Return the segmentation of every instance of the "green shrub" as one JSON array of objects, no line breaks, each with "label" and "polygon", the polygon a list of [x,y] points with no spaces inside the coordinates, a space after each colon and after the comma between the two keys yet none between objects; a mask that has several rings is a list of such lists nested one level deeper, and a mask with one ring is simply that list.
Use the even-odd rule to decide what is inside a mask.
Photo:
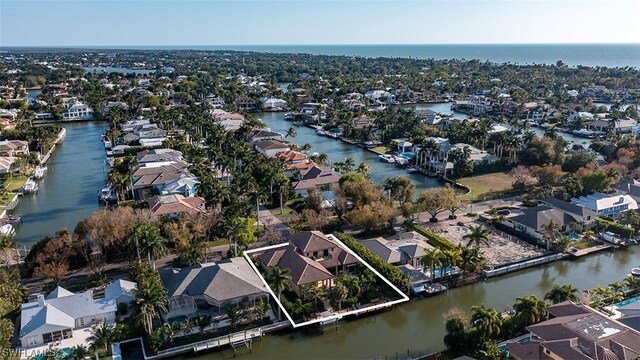
[{"label": "green shrub", "polygon": [[617,222],[611,221],[601,218],[596,218],[596,222],[599,228],[606,228],[606,231],[609,231],[619,235],[624,238],[631,238],[634,232],[632,228]]},{"label": "green shrub", "polygon": [[407,220],[404,224],[405,228],[410,231],[415,231],[427,238],[427,242],[431,245],[441,250],[452,250],[456,246],[446,239],[434,233],[427,229],[420,226],[414,224]]},{"label": "green shrub", "polygon": [[409,282],[408,276],[407,276],[398,268],[384,261],[372,252],[366,247],[353,238],[340,233],[336,233],[335,236],[358,255],[398,288],[402,291],[404,291],[408,288]]}]

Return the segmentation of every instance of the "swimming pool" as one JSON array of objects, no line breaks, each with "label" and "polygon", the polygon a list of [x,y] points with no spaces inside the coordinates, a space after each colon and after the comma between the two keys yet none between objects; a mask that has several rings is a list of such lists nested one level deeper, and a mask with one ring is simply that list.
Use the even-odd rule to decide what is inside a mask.
[{"label": "swimming pool", "polygon": [[574,233],[571,234],[566,237],[572,241],[578,241],[582,238],[580,236]]},{"label": "swimming pool", "polygon": [[[64,359],[68,358],[72,355],[73,351],[71,348],[64,348],[59,350],[58,350],[56,354],[56,359]],[[34,357],[34,360],[44,360],[46,359],[45,354],[39,354]]]},{"label": "swimming pool", "polygon": [[628,299],[621,302],[615,305],[618,307],[623,307],[630,304],[640,301],[640,297],[633,297],[635,298]]}]

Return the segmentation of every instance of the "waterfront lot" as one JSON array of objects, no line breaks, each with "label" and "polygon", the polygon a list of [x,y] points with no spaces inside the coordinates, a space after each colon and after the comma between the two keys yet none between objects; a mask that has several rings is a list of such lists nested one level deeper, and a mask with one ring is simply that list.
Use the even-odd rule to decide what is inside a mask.
[{"label": "waterfront lot", "polygon": [[[487,266],[492,268],[498,265],[522,260],[543,254],[544,250],[534,246],[513,236],[501,232],[492,228],[488,228],[492,231],[489,237],[489,245],[480,245],[480,248],[487,259]],[[446,238],[455,245],[461,245],[466,246],[469,241],[463,237],[470,231],[467,227],[481,225],[478,222],[466,217],[460,217],[456,220],[452,221],[450,220],[428,225],[435,233]],[[456,225],[461,221],[464,225]]]},{"label": "waterfront lot", "polygon": [[482,194],[495,191],[501,191],[511,189],[514,178],[508,173],[493,173],[489,174],[468,177],[459,179],[458,182],[470,188],[471,190],[470,196],[476,197]]}]

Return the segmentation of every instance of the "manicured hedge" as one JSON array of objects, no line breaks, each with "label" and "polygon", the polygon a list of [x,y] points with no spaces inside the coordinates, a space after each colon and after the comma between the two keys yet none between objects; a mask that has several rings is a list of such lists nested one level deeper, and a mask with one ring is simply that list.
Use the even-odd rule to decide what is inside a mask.
[{"label": "manicured hedge", "polygon": [[407,291],[409,283],[408,277],[398,268],[384,261],[367,248],[352,237],[339,233],[334,233],[335,236],[374,268],[383,276],[396,286],[396,287],[402,291]]},{"label": "manicured hedge", "polygon": [[427,229],[420,226],[414,224],[407,220],[404,224],[405,228],[410,231],[415,231],[427,238],[427,242],[433,246],[441,250],[450,250],[456,247],[455,245],[446,239],[434,233]]},{"label": "manicured hedge", "polygon": [[600,218],[596,218],[596,222],[599,228],[606,228],[606,230],[617,234],[624,238],[631,238],[633,235],[633,228],[623,225],[619,223],[607,220]]}]

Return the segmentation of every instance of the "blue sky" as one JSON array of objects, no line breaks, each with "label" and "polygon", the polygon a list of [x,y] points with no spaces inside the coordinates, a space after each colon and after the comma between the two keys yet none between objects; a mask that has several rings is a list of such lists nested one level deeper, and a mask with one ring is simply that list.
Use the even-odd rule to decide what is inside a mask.
[{"label": "blue sky", "polygon": [[640,43],[640,32],[636,19],[640,11],[640,1],[634,0],[451,0],[447,1],[369,0],[224,1],[84,0],[57,1],[53,0],[0,0],[0,46],[165,45],[344,44],[463,44],[486,43]]}]

